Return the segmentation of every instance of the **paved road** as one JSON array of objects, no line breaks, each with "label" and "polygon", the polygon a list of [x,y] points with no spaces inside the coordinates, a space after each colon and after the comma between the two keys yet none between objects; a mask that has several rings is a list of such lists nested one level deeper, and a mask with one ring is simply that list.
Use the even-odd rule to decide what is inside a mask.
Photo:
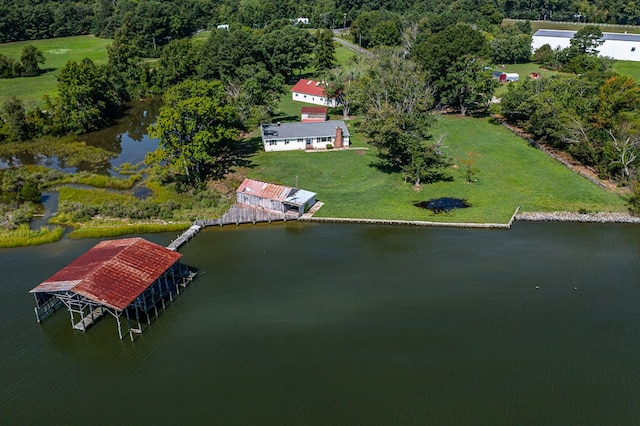
[{"label": "paved road", "polygon": [[369,56],[373,56],[372,53],[361,47],[355,44],[345,41],[345,40],[338,37],[334,37],[333,40],[341,44],[347,48],[357,53],[362,54]]}]

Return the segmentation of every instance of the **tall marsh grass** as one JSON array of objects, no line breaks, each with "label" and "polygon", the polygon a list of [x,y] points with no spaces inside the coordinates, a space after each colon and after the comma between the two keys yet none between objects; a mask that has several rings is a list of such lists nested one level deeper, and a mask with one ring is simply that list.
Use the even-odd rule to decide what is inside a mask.
[{"label": "tall marsh grass", "polygon": [[191,226],[191,223],[175,223],[171,224],[139,224],[121,225],[109,227],[89,227],[76,229],[67,236],[72,239],[91,238],[100,238],[115,237],[130,234],[139,234],[183,231],[187,229]]},{"label": "tall marsh grass", "polygon": [[4,248],[39,245],[58,241],[62,236],[64,231],[62,227],[57,227],[50,229],[43,227],[38,230],[31,230],[28,224],[21,224],[17,229],[9,231],[0,231],[0,248]]}]

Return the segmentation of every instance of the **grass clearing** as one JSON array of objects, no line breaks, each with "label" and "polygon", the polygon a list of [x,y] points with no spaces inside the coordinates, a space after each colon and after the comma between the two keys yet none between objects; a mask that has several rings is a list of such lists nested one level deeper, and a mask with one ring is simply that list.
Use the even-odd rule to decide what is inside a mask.
[{"label": "grass clearing", "polygon": [[[374,149],[318,152],[260,152],[254,158],[257,167],[248,172],[249,177],[281,184],[299,187],[316,192],[325,205],[316,215],[323,217],[341,217],[449,222],[485,222],[506,223],[519,205],[523,211],[625,211],[625,202],[619,195],[602,190],[534,148],[502,126],[487,118],[465,118],[454,116],[441,116],[433,135],[437,138],[442,132],[447,134],[444,144],[449,155],[454,159],[463,157],[468,149],[479,154],[477,182],[467,184],[461,170],[452,167],[446,172],[453,180],[421,185],[421,190],[415,190],[412,184],[403,182],[401,175],[384,173],[375,167],[377,159]],[[466,199],[473,207],[438,215],[412,205],[417,202],[443,197]],[[362,138],[356,130],[355,139]],[[356,129],[350,125],[350,132]]]},{"label": "grass clearing", "polygon": [[640,62],[634,61],[627,61],[617,60],[613,62],[613,70],[618,73],[632,78],[637,82],[640,83]]},{"label": "grass clearing", "polygon": [[357,54],[351,50],[347,49],[344,45],[340,44],[341,43],[334,42],[335,50],[336,66],[341,66],[353,61]]},{"label": "grass clearing", "polygon": [[45,55],[45,63],[41,66],[45,71],[40,76],[9,79],[0,79],[0,104],[13,96],[23,99],[26,105],[31,108],[44,106],[43,97],[47,95],[52,96],[57,95],[57,76],[61,68],[69,61],[73,60],[78,62],[86,57],[98,64],[105,64],[108,59],[106,47],[113,41],[88,35],[39,40],[34,40],[0,44],[0,54],[19,59],[23,48],[30,44],[38,48]]}]

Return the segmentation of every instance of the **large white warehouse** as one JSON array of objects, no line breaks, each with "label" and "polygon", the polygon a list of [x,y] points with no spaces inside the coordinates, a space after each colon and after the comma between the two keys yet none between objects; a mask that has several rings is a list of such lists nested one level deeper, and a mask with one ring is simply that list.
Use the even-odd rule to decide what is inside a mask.
[{"label": "large white warehouse", "polygon": [[[600,56],[604,56],[619,60],[640,61],[640,34],[613,33],[603,32],[603,37],[604,43],[597,48]],[[570,39],[575,35],[576,31],[539,29],[532,37],[532,47],[534,51],[545,44],[549,44],[554,50],[558,47],[565,48],[570,46]]]}]

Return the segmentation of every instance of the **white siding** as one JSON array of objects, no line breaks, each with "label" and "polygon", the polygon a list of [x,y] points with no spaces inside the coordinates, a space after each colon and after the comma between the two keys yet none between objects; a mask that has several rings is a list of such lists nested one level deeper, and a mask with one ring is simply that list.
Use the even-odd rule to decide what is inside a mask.
[{"label": "white siding", "polygon": [[[597,48],[600,56],[610,57],[617,60],[621,60],[640,61],[640,42],[617,40],[605,40],[603,44]],[[534,51],[545,44],[549,44],[554,49],[559,48],[566,48],[570,46],[570,38],[562,37],[533,36],[532,43],[532,47]]]},{"label": "white siding", "polygon": [[297,92],[292,92],[292,100],[302,102],[324,106],[331,107],[336,107],[337,105],[336,100],[332,98],[326,99],[328,98]]},{"label": "white siding", "polygon": [[[305,150],[307,145],[307,140],[310,140],[313,149],[326,149],[328,144],[335,146],[335,135],[328,137],[320,137],[302,138],[302,142],[297,139],[289,139],[288,142],[284,139],[272,139],[264,140],[263,145],[265,151],[282,151],[301,150]],[[348,136],[343,136],[343,147],[349,147],[350,141]]]}]

